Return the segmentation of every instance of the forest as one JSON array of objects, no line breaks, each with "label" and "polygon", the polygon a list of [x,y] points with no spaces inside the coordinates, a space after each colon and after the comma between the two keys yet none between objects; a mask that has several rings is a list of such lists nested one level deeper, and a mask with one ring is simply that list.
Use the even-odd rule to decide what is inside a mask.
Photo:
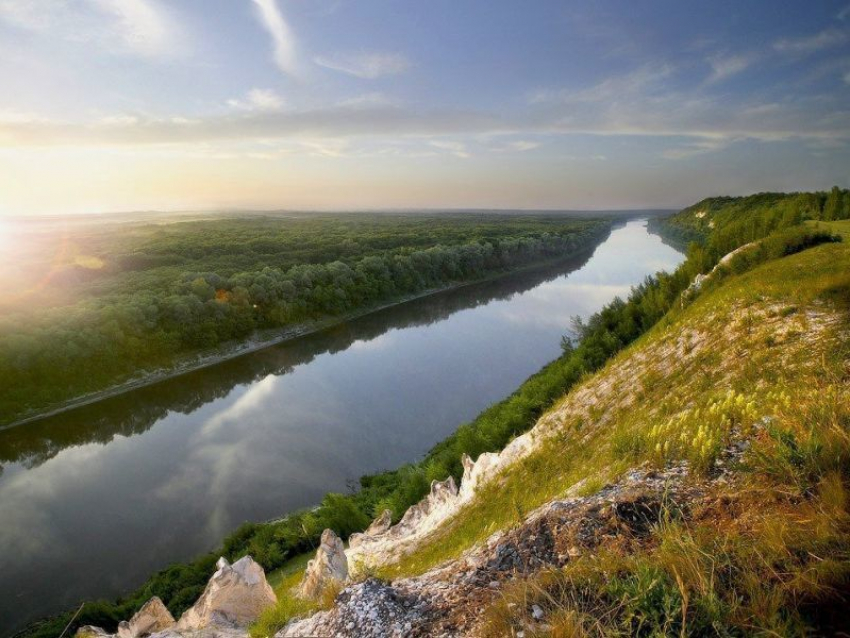
[{"label": "forest", "polygon": [[[707,286],[718,286],[728,274],[746,271],[763,262],[839,238],[812,222],[823,219],[823,208],[800,208],[789,214],[791,200],[800,206],[809,201],[828,201],[818,193],[812,198],[800,195],[780,196],[771,195],[707,200],[653,225],[671,238],[681,238],[684,228],[692,235],[686,261],[672,273],[657,273],[632,290],[627,299],[615,299],[586,322],[576,321],[562,344],[563,354],[525,381],[513,394],[490,407],[431,449],[422,460],[391,471],[361,478],[357,489],[348,494],[328,493],[317,507],[292,514],[272,523],[246,523],[229,536],[218,550],[191,563],[175,565],[158,573],[133,593],[118,601],[86,603],[74,624],[93,624],[110,628],[153,595],[159,596],[176,616],[189,606],[201,592],[219,554],[232,560],[250,553],[268,572],[284,566],[290,559],[315,548],[322,530],[330,527],[343,538],[364,528],[385,509],[391,509],[394,521],[427,493],[431,481],[462,475],[461,457],[465,452],[475,459],[481,452],[501,450],[512,438],[530,429],[547,408],[587,374],[599,369],[615,354],[646,332],[676,305],[688,302],[682,295],[697,274],[709,272],[731,250],[760,239],[759,245],[720,266]],[[48,638],[69,621],[70,613],[32,625],[25,635]],[[697,216],[710,206],[709,214]]]},{"label": "forest", "polygon": [[44,236],[35,230],[21,241],[23,253],[15,257],[19,275],[15,281],[2,282],[8,293],[0,304],[0,425],[88,393],[99,391],[146,372],[168,369],[194,355],[214,353],[220,346],[245,340],[261,330],[267,337],[271,331],[349,314],[425,292],[575,255],[596,245],[609,231],[611,221],[553,214],[348,214],[253,216],[75,226],[60,236]]}]

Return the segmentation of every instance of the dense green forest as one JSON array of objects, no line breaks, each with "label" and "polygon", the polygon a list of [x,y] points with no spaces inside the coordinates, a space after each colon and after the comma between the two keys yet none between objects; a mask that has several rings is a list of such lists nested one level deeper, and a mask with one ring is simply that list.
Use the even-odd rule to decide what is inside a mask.
[{"label": "dense green forest", "polygon": [[795,225],[806,219],[829,221],[850,219],[850,191],[835,186],[828,192],[798,193],[761,193],[743,197],[716,197],[704,199],[669,218],[657,218],[650,220],[650,227],[660,232],[668,239],[684,247],[690,242],[704,243],[709,237],[714,250],[726,254],[743,239],[750,241],[763,237],[773,229]]},{"label": "dense green forest", "polygon": [[[194,354],[210,352],[225,343],[246,339],[255,333],[341,316],[415,294],[577,254],[594,246],[609,230],[611,221],[562,215],[446,214],[342,214],[335,215],[216,218],[167,223],[113,224],[76,227],[55,238],[36,233],[20,242],[31,251],[18,257],[20,279],[5,286],[9,293],[0,305],[0,426],[21,416],[115,384],[146,371],[166,369]],[[33,261],[35,253],[42,255],[42,263]]]},{"label": "dense green forest", "polygon": [[[226,539],[220,549],[189,564],[176,565],[158,573],[134,593],[115,603],[100,602],[86,604],[74,624],[94,624],[109,628],[128,616],[152,595],[159,595],[176,616],[199,596],[219,554],[234,559],[249,553],[268,570],[276,569],[294,556],[314,549],[323,529],[332,528],[342,537],[363,529],[385,508],[391,509],[395,520],[427,493],[431,481],[462,475],[461,456],[465,452],[474,458],[483,451],[499,451],[515,436],[528,430],[548,407],[587,374],[599,369],[610,357],[643,334],[682,299],[682,293],[699,273],[708,272],[728,251],[758,239],[763,240],[756,249],[741,254],[720,268],[707,286],[717,286],[727,273],[747,270],[762,262],[821,243],[838,240],[825,230],[802,222],[808,219],[822,219],[824,209],[802,209],[792,215],[786,215],[786,197],[799,202],[808,201],[807,196],[756,196],[752,198],[727,198],[703,202],[655,225],[672,238],[690,225],[695,226],[686,261],[672,273],[658,273],[634,289],[627,300],[616,299],[585,323],[577,322],[572,335],[564,341],[563,355],[524,382],[512,395],[489,408],[432,449],[421,461],[391,471],[361,478],[359,489],[351,494],[328,494],[315,509],[294,513],[275,523],[245,524]],[[70,620],[70,613],[29,627],[26,635],[49,638]],[[713,224],[696,225],[690,222],[710,201]],[[828,198],[815,194],[813,200],[826,202]]]}]

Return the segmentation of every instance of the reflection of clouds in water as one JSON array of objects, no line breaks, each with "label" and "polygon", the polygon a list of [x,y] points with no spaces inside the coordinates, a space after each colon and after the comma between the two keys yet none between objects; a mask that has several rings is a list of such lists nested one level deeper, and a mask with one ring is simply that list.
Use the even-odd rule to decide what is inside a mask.
[{"label": "reflection of clouds in water", "polygon": [[250,460],[249,452],[254,444],[251,434],[252,420],[247,418],[251,413],[263,408],[266,401],[275,390],[278,378],[271,374],[250,387],[229,406],[209,418],[188,441],[188,456],[183,460],[182,467],[154,491],[158,499],[178,501],[192,494],[192,501],[201,501],[208,512],[210,534],[219,534],[221,530],[229,529],[230,523],[227,513],[229,505],[225,497],[231,490],[229,484],[244,468]]},{"label": "reflection of clouds in water", "polygon": [[392,345],[397,341],[396,336],[398,332],[397,330],[393,330],[380,335],[374,338],[367,340],[357,340],[348,347],[348,350],[359,351],[384,349]]},{"label": "reflection of clouds in water", "polygon": [[101,468],[96,459],[106,448],[98,445],[88,445],[67,451],[62,455],[67,455],[66,462],[54,465],[49,469],[40,468],[21,472],[8,478],[0,487],[0,561],[1,572],[4,556],[19,563],[22,557],[48,554],[61,556],[70,549],[64,541],[61,528],[51,524],[52,515],[50,505],[60,499],[71,487],[79,489],[81,481],[90,480]]},{"label": "reflection of clouds in water", "polygon": [[[594,285],[562,281],[543,286],[526,295],[521,306],[505,305],[499,317],[513,325],[551,327],[565,331],[570,327],[572,317],[578,315],[584,318],[596,311],[616,296],[624,298],[630,293],[631,285]],[[570,300],[569,307],[565,307],[565,299]]]},{"label": "reflection of clouds in water", "polygon": [[224,410],[214,415],[202,426],[195,438],[207,438],[215,435],[222,426],[229,422],[233,422],[238,425],[240,419],[252,411],[260,407],[265,399],[272,394],[275,388],[277,377],[269,375],[260,381],[251,385],[246,392],[242,395],[231,405]]},{"label": "reflection of clouds in water", "polygon": [[[242,395],[231,405],[208,419],[188,443],[189,452],[182,465],[156,492],[156,498],[181,503],[190,500],[198,505],[205,521],[204,536],[212,543],[217,542],[234,527],[234,497],[248,497],[265,482],[272,490],[277,479],[264,480],[263,476],[271,470],[288,477],[293,488],[302,482],[305,489],[311,485],[317,471],[315,458],[334,452],[328,449],[324,455],[311,453],[311,445],[323,445],[321,436],[315,438],[311,424],[344,423],[346,409],[335,396],[332,387],[323,387],[323,378],[310,378],[309,395],[325,397],[319,402],[303,400],[304,390],[290,378],[269,375]],[[291,440],[291,445],[282,451],[280,445],[281,438]]]}]

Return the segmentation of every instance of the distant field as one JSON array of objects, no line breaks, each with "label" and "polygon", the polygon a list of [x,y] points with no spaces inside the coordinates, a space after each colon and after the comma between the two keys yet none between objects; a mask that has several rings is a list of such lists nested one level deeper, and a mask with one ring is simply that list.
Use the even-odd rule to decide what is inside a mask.
[{"label": "distant field", "polygon": [[0,425],[88,393],[97,392],[146,371],[167,369],[189,356],[249,337],[256,331],[286,327],[345,314],[431,290],[569,256],[592,246],[608,232],[610,221],[565,214],[397,213],[299,214],[115,217],[25,222],[6,227],[5,238],[9,264],[0,277],[5,294],[0,299]]}]

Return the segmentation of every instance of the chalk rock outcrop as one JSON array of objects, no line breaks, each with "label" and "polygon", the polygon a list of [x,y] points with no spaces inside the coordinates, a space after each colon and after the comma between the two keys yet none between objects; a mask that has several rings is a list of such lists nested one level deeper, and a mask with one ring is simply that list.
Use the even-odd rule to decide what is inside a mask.
[{"label": "chalk rock outcrop", "polygon": [[267,608],[277,604],[276,595],[267,581],[262,567],[249,556],[245,556],[232,565],[223,557],[217,562],[217,570],[210,579],[202,595],[191,608],[186,611],[177,623],[160,598],[154,597],[147,601],[131,619],[120,623],[116,634],[110,634],[98,627],[84,626],[77,631],[76,638],[185,638],[239,638],[247,636],[246,628]]},{"label": "chalk rock outcrop", "polygon": [[267,581],[262,567],[249,556],[245,556],[231,565],[224,557],[220,558],[217,564],[218,569],[213,575],[198,601],[182,615],[177,625],[178,631],[197,630],[213,625],[230,626],[246,626],[257,618],[267,608],[273,606],[277,603],[276,595]]},{"label": "chalk rock outcrop", "polygon": [[362,533],[354,533],[349,537],[349,547],[357,547],[363,538],[374,536],[385,533],[392,525],[392,512],[387,508],[379,517],[375,519],[367,529]]},{"label": "chalk rock outcrop", "polygon": [[329,586],[344,584],[348,580],[349,570],[348,563],[343,542],[331,529],[327,529],[322,533],[320,545],[315,558],[308,562],[305,574],[298,591],[299,596],[306,599],[318,599]]},{"label": "chalk rock outcrop", "polygon": [[482,453],[474,463],[468,455],[461,457],[464,470],[459,490],[452,476],[441,482],[433,481],[428,495],[421,501],[410,508],[396,525],[390,526],[390,515],[387,511],[363,533],[352,535],[346,555],[354,573],[362,567],[376,566],[395,559],[414,549],[417,544],[459,511],[461,507],[472,500],[479,487],[495,478],[503,469],[527,456],[535,447],[538,442],[534,433],[529,432],[513,440],[499,453]]},{"label": "chalk rock outcrop", "polygon": [[144,604],[130,620],[119,623],[117,633],[117,638],[143,638],[151,634],[165,630],[175,625],[175,619],[159,597],[155,596]]}]

